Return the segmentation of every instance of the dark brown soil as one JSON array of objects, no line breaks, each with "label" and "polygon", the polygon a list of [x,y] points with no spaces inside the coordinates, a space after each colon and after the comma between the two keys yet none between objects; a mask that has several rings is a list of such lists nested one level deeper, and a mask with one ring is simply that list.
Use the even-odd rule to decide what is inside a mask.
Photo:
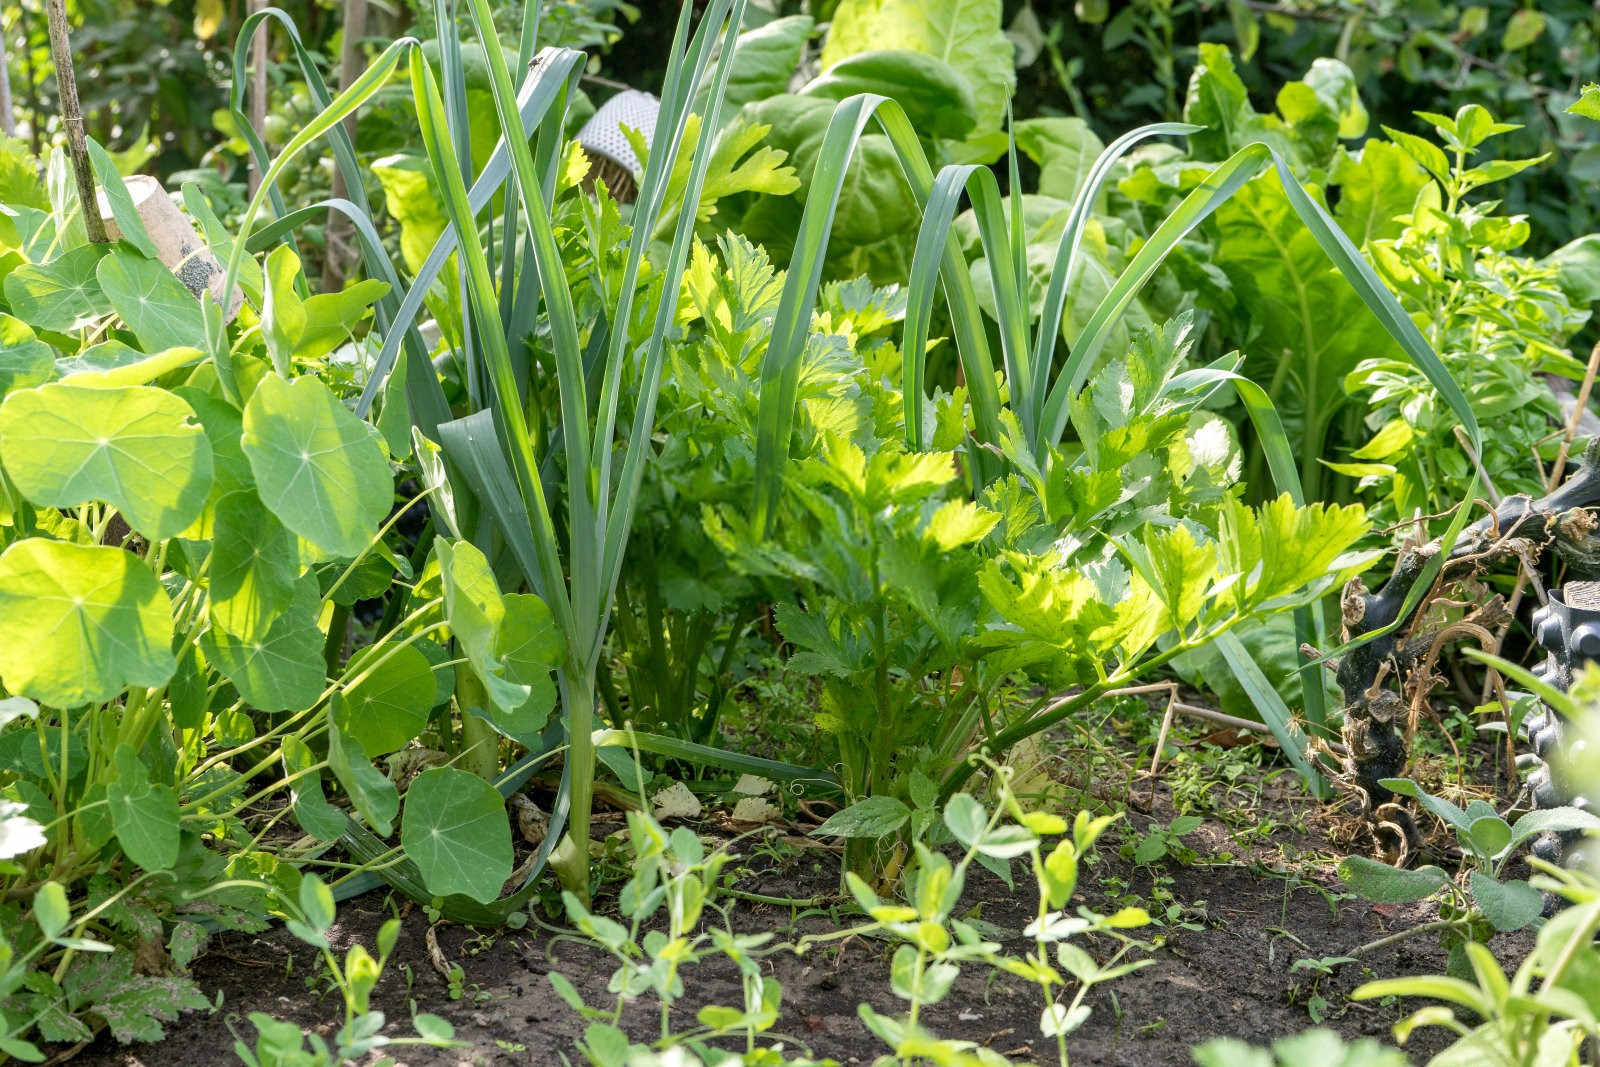
[{"label": "dark brown soil", "polygon": [[[1315,984],[1316,972],[1295,966],[1297,960],[1345,955],[1365,943],[1432,918],[1430,904],[1378,908],[1344,896],[1327,860],[1339,818],[1314,807],[1282,779],[1255,795],[1288,814],[1273,834],[1240,839],[1215,817],[1185,839],[1197,862],[1139,867],[1118,855],[1117,841],[1108,837],[1099,861],[1083,877],[1079,901],[1103,910],[1138,901],[1167,920],[1145,932],[1164,941],[1152,954],[1153,964],[1096,991],[1089,999],[1095,1013],[1069,1043],[1077,1067],[1190,1064],[1189,1047],[1221,1034],[1264,1044],[1314,1025],[1308,1010],[1321,1007],[1325,1024],[1348,1036],[1389,1037],[1389,1027],[1408,1007],[1349,1003],[1344,995],[1369,977],[1442,972],[1446,958],[1430,934],[1375,952]],[[615,1002],[605,989],[615,962],[591,946],[537,928],[486,933],[448,924],[435,930],[438,948],[466,977],[456,999],[430,960],[422,910],[405,907],[404,934],[373,1000],[399,1036],[414,1009],[449,1018],[466,1047],[451,1051],[399,1049],[401,1064],[558,1064],[585,1024],[552,991],[546,975],[559,970],[594,1006]],[[87,1065],[187,1067],[231,1062],[232,1028],[254,1041],[245,1013],[261,1010],[331,1037],[342,1020],[338,996],[320,983],[314,954],[280,929],[263,935],[221,937],[194,967],[202,988],[224,993],[220,1011],[181,1019],[161,1045],[120,1048],[104,1036],[73,1061]],[[783,984],[783,1015],[777,1027],[797,1047],[850,1064],[869,1063],[884,1050],[857,1019],[863,1000],[887,1015],[901,1012],[888,984],[890,944],[859,937],[799,957],[784,949],[766,956],[763,967]],[[1041,1005],[1034,987],[975,965],[966,970],[947,999],[922,1017],[934,1032],[980,1042],[1011,1057],[1054,1063],[1053,1044],[1037,1038]],[[763,894],[810,898],[837,888],[837,857],[829,851],[781,852],[741,879],[740,888]],[[1026,886],[1016,895],[981,870],[970,883],[964,907],[1008,933],[1008,949],[1019,955],[1029,946],[1020,930],[1032,916]],[[773,931],[779,944],[838,927],[826,914],[795,915],[787,908],[730,901],[729,920],[740,931]],[[686,975],[686,994],[673,1018],[686,1029],[702,1004],[739,1004],[738,974],[720,958]],[[378,926],[394,912],[386,896],[373,893],[341,907],[335,947],[372,942]],[[1129,797],[1128,841],[1154,821],[1137,809],[1150,806],[1163,824],[1173,812],[1164,786],[1152,800],[1143,783]],[[635,1038],[647,1040],[659,1033],[654,1002],[631,1006],[623,1021]],[[1492,948],[1512,962],[1528,950],[1530,934],[1498,936]],[[1409,1053],[1420,1062],[1443,1042],[1426,1030],[1413,1037]]]}]

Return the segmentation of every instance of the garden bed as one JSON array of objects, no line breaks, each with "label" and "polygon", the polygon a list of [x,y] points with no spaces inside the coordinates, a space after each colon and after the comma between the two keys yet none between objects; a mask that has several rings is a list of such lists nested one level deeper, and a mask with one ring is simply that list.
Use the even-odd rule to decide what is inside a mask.
[{"label": "garden bed", "polygon": [[[1392,1045],[1391,1027],[1411,1006],[1349,1003],[1345,996],[1373,976],[1444,972],[1447,957],[1435,938],[1421,936],[1378,949],[1328,975],[1298,961],[1335,958],[1436,917],[1435,902],[1379,906],[1353,898],[1334,870],[1353,824],[1347,814],[1309,799],[1281,767],[1234,775],[1229,789],[1207,789],[1216,810],[1181,841],[1194,854],[1140,865],[1121,855],[1177,817],[1171,787],[1139,777],[1125,796],[1127,820],[1084,876],[1079,901],[1100,912],[1138,902],[1163,921],[1138,933],[1161,940],[1150,965],[1097,990],[1088,999],[1095,1012],[1072,1041],[1072,1063],[1108,1067],[1191,1066],[1191,1046],[1230,1035],[1263,1045],[1319,1023],[1350,1039],[1373,1037]],[[398,913],[403,933],[373,1000],[391,1019],[404,1019],[419,1006],[451,1021],[462,1048],[400,1050],[401,1064],[553,1064],[556,1050],[568,1053],[586,1025],[552,989],[547,974],[564,974],[593,1006],[612,1002],[605,988],[616,960],[597,947],[551,926],[485,932],[449,923],[431,927],[423,908],[375,891],[342,905],[332,941],[336,952],[373,941],[380,924]],[[330,1037],[342,1023],[342,1003],[326,985],[317,953],[279,928],[260,935],[224,934],[193,966],[201,988],[222,994],[218,1012],[186,1014],[159,1045],[121,1047],[104,1035],[73,1061],[96,1067],[195,1067],[217,1063],[219,1043],[232,1043],[228,1022],[253,1041],[246,1013],[262,1011]],[[901,1009],[889,987],[891,945],[880,938],[855,938],[797,955],[782,948],[767,956],[763,971],[783,983],[783,1013],[774,1030],[841,1064],[870,1063],[882,1050],[856,1014],[862,1001],[887,1014]],[[741,842],[735,889],[771,897],[828,898],[838,911],[723,900],[730,926],[738,932],[776,933],[779,944],[852,924],[848,900],[838,897],[838,854],[826,848],[796,846],[795,835],[776,829]],[[1025,1060],[1053,1051],[1038,1039],[1038,991],[1014,978],[971,969],[946,999],[922,1015],[928,1028]],[[1014,955],[1032,945],[1020,932],[1031,917],[1026,897],[976,869],[958,912],[993,923]],[[721,960],[701,966],[685,979],[687,995],[673,1010],[680,1028],[704,1005],[739,1003],[738,974]],[[1178,730],[1186,750],[1172,766],[1179,777],[1253,755],[1194,744],[1194,732]],[[641,999],[622,1014],[630,1038],[648,1042],[660,1032],[654,1002]],[[1495,936],[1490,946],[1508,969],[1529,950],[1533,936],[1525,931]],[[1418,1063],[1447,1044],[1443,1031],[1423,1030],[1406,1047]],[[711,844],[734,836],[725,818],[690,825]],[[596,816],[596,837],[621,829],[620,816]],[[597,914],[615,914],[614,887],[602,889]],[[453,982],[438,965],[461,968]],[[1100,782],[1097,793],[1122,787]]]}]

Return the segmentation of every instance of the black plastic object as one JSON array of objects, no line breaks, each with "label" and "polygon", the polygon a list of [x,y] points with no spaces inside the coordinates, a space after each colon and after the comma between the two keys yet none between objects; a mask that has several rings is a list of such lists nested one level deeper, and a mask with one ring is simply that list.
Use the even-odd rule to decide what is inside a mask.
[{"label": "black plastic object", "polygon": [[[1571,687],[1574,672],[1587,663],[1600,662],[1600,581],[1573,582],[1550,592],[1548,603],[1533,614],[1531,621],[1536,642],[1548,652],[1546,661],[1533,671],[1542,681],[1564,692]],[[1542,704],[1524,723],[1531,749],[1520,756],[1518,762],[1529,769],[1526,780],[1536,810],[1564,806],[1589,809],[1590,801],[1579,783],[1572,781],[1552,757],[1569,745],[1573,727],[1555,708]],[[1531,848],[1533,854],[1550,862],[1559,862],[1579,834],[1572,832],[1563,834],[1547,833],[1536,839]]]}]

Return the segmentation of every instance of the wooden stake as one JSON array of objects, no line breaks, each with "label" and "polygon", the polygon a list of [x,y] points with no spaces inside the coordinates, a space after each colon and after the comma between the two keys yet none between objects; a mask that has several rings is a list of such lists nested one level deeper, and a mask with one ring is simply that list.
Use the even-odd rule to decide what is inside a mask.
[{"label": "wooden stake", "polygon": [[46,0],[46,10],[53,62],[57,78],[61,117],[66,131],[68,150],[75,175],[86,232],[90,243],[105,244],[108,239],[101,215],[87,149],[70,45],[67,20],[63,0]]}]

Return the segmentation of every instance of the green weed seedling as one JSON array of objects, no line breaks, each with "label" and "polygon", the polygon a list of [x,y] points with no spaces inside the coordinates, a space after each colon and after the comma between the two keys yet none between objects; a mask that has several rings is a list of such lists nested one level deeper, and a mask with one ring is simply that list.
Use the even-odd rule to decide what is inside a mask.
[{"label": "green weed seedling", "polygon": [[1199,828],[1204,822],[1203,816],[1183,815],[1175,818],[1165,827],[1153,824],[1131,849],[1126,849],[1134,862],[1143,865],[1155,864],[1169,857],[1182,865],[1192,864],[1197,858],[1196,852],[1181,841],[1183,836]]},{"label": "green weed seedling", "polygon": [[[1563,1067],[1593,1061],[1580,1056],[1585,1042],[1600,1039],[1600,1025],[1595,1012],[1595,993],[1600,977],[1600,952],[1594,940],[1600,931],[1600,880],[1586,873],[1566,871],[1535,858],[1530,861],[1538,871],[1531,883],[1534,891],[1549,890],[1572,902],[1540,929],[1534,948],[1509,978],[1486,946],[1472,941],[1464,945],[1472,979],[1431,975],[1410,976],[1366,983],[1351,995],[1358,1002],[1396,997],[1420,997],[1446,1002],[1421,1009],[1394,1025],[1395,1038],[1403,1044],[1418,1027],[1439,1026],[1458,1034],[1457,1042],[1430,1062],[1437,1065],[1494,1065],[1498,1067]],[[1482,1020],[1474,1027],[1456,1017],[1461,1008]]]},{"label": "green weed seedling", "polygon": [[1462,875],[1454,879],[1434,864],[1404,870],[1361,856],[1349,856],[1339,866],[1340,875],[1359,896],[1378,903],[1404,903],[1441,895],[1439,919],[1356,949],[1357,956],[1415,934],[1437,931],[1450,953],[1451,974],[1469,974],[1470,960],[1466,952],[1471,943],[1485,943],[1495,932],[1521,929],[1538,919],[1544,905],[1541,892],[1527,881],[1506,878],[1503,871],[1519,845],[1545,832],[1600,829],[1600,817],[1570,806],[1532,811],[1509,823],[1486,802],[1475,799],[1464,809],[1440,797],[1428,794],[1410,779],[1383,779],[1381,784],[1398,795],[1414,798],[1422,809],[1441,819],[1452,829],[1467,860]]},{"label": "green weed seedling", "polygon": [[[390,1037],[383,1033],[387,1017],[370,1007],[370,996],[398,939],[401,926],[399,919],[388,919],[378,931],[376,959],[362,944],[352,944],[341,961],[334,953],[328,936],[336,916],[332,891],[317,875],[305,874],[295,899],[280,898],[278,903],[285,916],[285,929],[319,952],[329,981],[339,992],[343,1002],[345,1019],[331,1049],[319,1034],[307,1033],[300,1023],[279,1020],[263,1012],[251,1012],[248,1017],[258,1035],[253,1048],[235,1034],[234,1052],[247,1067],[331,1067],[361,1060],[387,1047],[413,1045],[447,1048],[455,1045],[453,1026],[440,1017],[420,1012],[412,1017],[417,1037]],[[386,1057],[375,1062],[383,1066],[395,1062]]]},{"label": "green weed seedling", "polygon": [[[624,1063],[650,1067],[656,1064],[813,1064],[815,1060],[787,1058],[781,1041],[765,1043],[778,1019],[782,990],[778,980],[761,974],[758,952],[773,939],[771,934],[744,935],[700,925],[704,910],[714,900],[723,868],[736,857],[723,846],[708,853],[699,838],[685,826],[668,832],[644,811],[630,810],[627,817],[634,872],[619,892],[619,908],[628,925],[595,913],[570,891],[562,894],[568,917],[582,938],[607,950],[619,963],[607,987],[617,998],[609,1009],[590,1006],[571,982],[557,971],[548,976],[553,989],[572,1009],[590,1021],[576,1048],[588,1063],[601,1067]],[[685,994],[684,970],[718,955],[734,962],[741,977],[742,1003],[738,1007],[708,1005],[697,1011],[697,1026],[680,1032],[673,1029],[672,1007]],[[631,1042],[619,1024],[626,1005],[648,995],[659,1004],[659,1037],[650,1045]],[[714,1039],[742,1040],[743,1052],[735,1055],[707,1044]],[[665,926],[645,927],[664,912]]]}]

